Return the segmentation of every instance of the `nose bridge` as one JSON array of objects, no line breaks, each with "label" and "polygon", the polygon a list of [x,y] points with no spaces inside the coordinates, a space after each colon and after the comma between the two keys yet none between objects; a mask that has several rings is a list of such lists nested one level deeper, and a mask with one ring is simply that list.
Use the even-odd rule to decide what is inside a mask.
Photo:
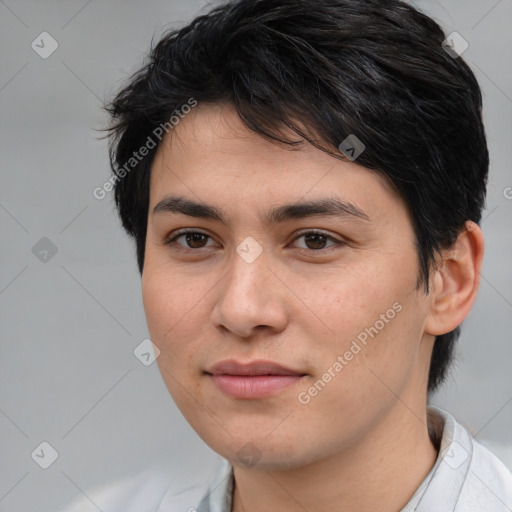
[{"label": "nose bridge", "polygon": [[[272,277],[272,272],[267,268],[268,263],[267,258],[261,252],[255,259],[247,258],[237,250],[230,262],[231,270],[222,282],[213,312],[212,320],[216,326],[222,326],[244,337],[249,336],[255,327],[268,326],[278,330],[282,329],[286,321],[286,317],[284,305],[277,291],[269,281]],[[246,253],[252,250],[249,245],[249,249]]]},{"label": "nose bridge", "polygon": [[253,260],[246,260],[237,253],[233,255],[230,272],[224,286],[223,299],[228,302],[232,300],[231,306],[244,305],[256,308],[259,304],[263,304],[269,300],[267,293],[264,285],[271,273],[268,269],[266,259],[263,255]]}]

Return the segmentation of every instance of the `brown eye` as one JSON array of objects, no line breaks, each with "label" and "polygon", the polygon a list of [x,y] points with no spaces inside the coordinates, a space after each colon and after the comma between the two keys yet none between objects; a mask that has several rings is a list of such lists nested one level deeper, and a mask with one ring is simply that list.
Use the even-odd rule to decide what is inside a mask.
[{"label": "brown eye", "polygon": [[327,242],[327,237],[324,235],[314,233],[316,234],[310,234],[305,236],[306,245],[311,249],[320,249],[324,248]]},{"label": "brown eye", "polygon": [[187,243],[188,244],[190,248],[200,248],[204,247],[209,237],[208,236],[201,233],[189,233],[184,235]]},{"label": "brown eye", "polygon": [[339,246],[344,244],[344,242],[336,239],[329,235],[319,232],[311,231],[300,234],[295,240],[295,242],[302,239],[304,241],[299,246],[300,249],[314,251],[320,251],[323,249],[327,249],[333,246]]},{"label": "brown eye", "polygon": [[199,249],[204,248],[209,246],[208,243],[211,238],[210,236],[200,232],[188,231],[179,233],[175,236],[169,239],[165,243],[165,245],[177,245],[185,249]]}]

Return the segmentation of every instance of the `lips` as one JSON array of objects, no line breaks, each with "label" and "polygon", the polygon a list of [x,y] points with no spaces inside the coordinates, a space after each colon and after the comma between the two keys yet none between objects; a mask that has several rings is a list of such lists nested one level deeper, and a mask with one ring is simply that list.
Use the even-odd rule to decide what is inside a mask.
[{"label": "lips", "polygon": [[270,361],[256,361],[249,363],[242,363],[232,360],[226,360],[218,363],[211,367],[206,373],[217,388],[226,395],[232,398],[243,399],[260,399],[270,397],[287,388],[299,382],[305,374]]},{"label": "lips", "polygon": [[229,375],[246,376],[269,375],[304,375],[303,372],[293,370],[273,362],[269,361],[256,361],[249,363],[240,363],[234,360],[227,360],[217,363],[206,372],[215,375]]}]

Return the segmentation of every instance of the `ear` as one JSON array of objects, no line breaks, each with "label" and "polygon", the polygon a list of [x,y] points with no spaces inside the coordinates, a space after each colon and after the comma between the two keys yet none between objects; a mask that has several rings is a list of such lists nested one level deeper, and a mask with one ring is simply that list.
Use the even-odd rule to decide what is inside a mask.
[{"label": "ear", "polygon": [[425,324],[425,332],[435,336],[447,333],[459,326],[468,314],[475,300],[479,286],[481,269],[485,246],[482,232],[479,226],[471,221],[467,221],[464,228],[452,246],[442,251],[440,261],[432,280],[430,311]]}]

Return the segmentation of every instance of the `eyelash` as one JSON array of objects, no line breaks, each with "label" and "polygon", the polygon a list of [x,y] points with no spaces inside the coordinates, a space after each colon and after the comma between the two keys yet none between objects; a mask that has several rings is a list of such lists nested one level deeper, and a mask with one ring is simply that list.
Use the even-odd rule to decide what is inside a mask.
[{"label": "eyelash", "polygon": [[[321,231],[313,230],[302,232],[296,236],[292,242],[294,242],[300,238],[310,235],[321,235],[328,241],[335,242],[335,245],[319,249],[297,248],[302,251],[316,253],[331,249],[335,246],[339,246],[346,245],[346,242],[337,239]],[[175,243],[177,239],[188,234],[199,234],[208,237],[209,239],[213,238],[209,235],[200,231],[187,230],[176,233],[171,237],[165,240],[163,244],[169,246]],[[182,250],[192,252],[197,252],[208,247],[193,248],[182,246],[178,244]]]}]

